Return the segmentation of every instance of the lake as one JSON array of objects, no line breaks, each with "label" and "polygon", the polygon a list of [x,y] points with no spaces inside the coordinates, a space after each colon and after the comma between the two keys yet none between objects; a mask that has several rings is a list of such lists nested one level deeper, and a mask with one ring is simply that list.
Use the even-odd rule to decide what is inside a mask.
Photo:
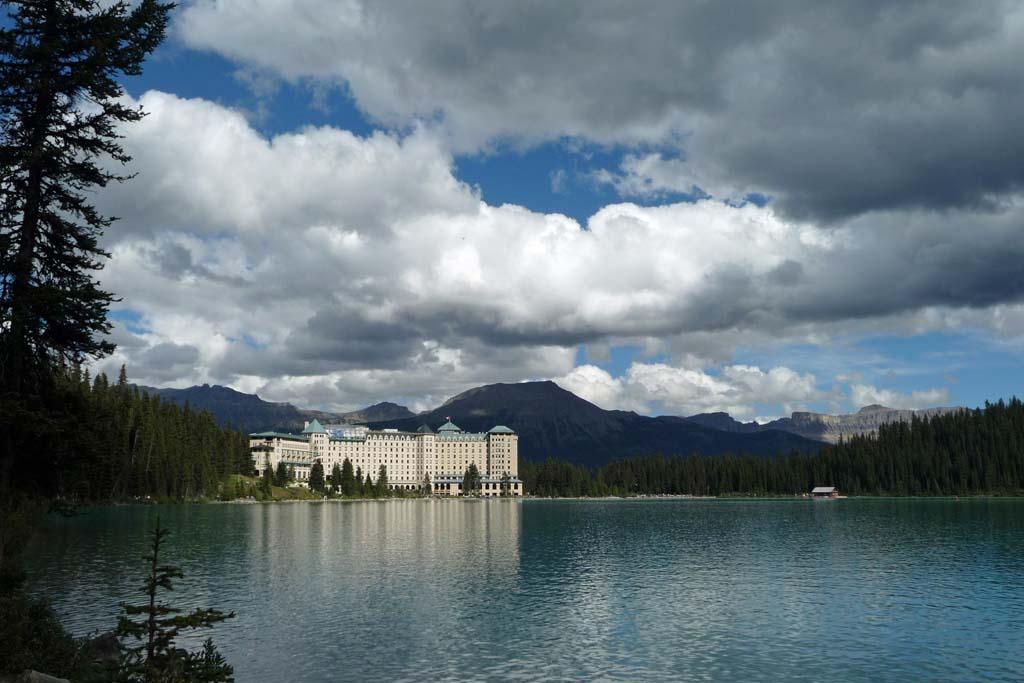
[{"label": "lake", "polygon": [[34,590],[47,594],[75,633],[114,627],[119,601],[139,599],[147,534],[158,516],[172,532],[164,559],[186,571],[171,602],[236,611],[238,616],[209,632],[235,669],[238,681],[282,681],[484,679],[555,680],[926,680],[963,681],[1024,679],[1024,499],[848,499],[823,502],[789,500],[489,501],[433,500],[328,503],[131,506],[95,509],[74,519],[49,519],[28,554]]}]

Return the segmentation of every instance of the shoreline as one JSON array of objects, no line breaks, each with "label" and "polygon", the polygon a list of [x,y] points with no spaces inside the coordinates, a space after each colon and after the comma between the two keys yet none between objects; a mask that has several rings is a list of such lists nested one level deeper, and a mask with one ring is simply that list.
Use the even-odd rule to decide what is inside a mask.
[{"label": "shoreline", "polygon": [[569,496],[473,497],[437,496],[369,498],[302,498],[274,500],[234,499],[230,500],[200,499],[171,501],[139,500],[83,503],[78,508],[166,505],[248,505],[314,503],[353,503],[421,501],[469,502],[492,501],[566,501],[589,502],[646,502],[669,501],[742,501],[827,503],[843,500],[939,500],[961,501],[988,499],[1024,499],[1024,494],[992,494],[950,495],[892,496],[884,495],[856,495],[817,499],[800,495],[753,496],[749,495],[702,496],[685,494],[652,494],[632,496]]}]

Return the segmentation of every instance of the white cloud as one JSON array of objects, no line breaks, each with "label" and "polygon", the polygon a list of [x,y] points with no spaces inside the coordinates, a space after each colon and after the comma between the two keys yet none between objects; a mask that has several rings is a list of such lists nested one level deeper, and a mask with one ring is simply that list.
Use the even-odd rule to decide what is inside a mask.
[{"label": "white cloud", "polygon": [[814,375],[798,373],[788,368],[778,367],[767,370],[745,365],[724,366],[718,375],[710,375],[703,370],[672,366],[664,363],[633,363],[621,377],[612,377],[607,371],[592,365],[579,366],[555,381],[564,388],[606,409],[632,410],[642,413],[685,415],[709,412],[727,412],[739,419],[749,419],[754,416],[756,403],[782,404],[787,412],[825,397],[825,392],[818,390]]},{"label": "white cloud", "polygon": [[373,3],[356,0],[192,0],[179,13],[173,32],[189,47],[214,51],[255,71],[322,88],[326,84],[345,89],[372,120],[401,129],[429,120],[456,151],[475,151],[506,142],[525,144],[572,139],[642,149],[654,146],[685,152],[685,165],[639,154],[619,181],[634,195],[695,184],[717,197],[754,190],[776,198],[791,215],[842,218],[881,208],[975,207],[1024,186],[1022,169],[1024,100],[1017,85],[1024,54],[1024,7],[1019,2],[909,3],[838,0],[810,4],[787,0],[770,4],[645,2],[641,10],[629,4],[583,0],[548,3],[483,2]]},{"label": "white cloud", "polygon": [[559,168],[549,174],[551,192],[558,194],[566,192],[566,184],[568,179],[568,175],[565,169]]},{"label": "white cloud", "polygon": [[886,389],[880,389],[872,385],[854,384],[850,387],[850,400],[853,405],[860,407],[876,404],[892,408],[905,409],[918,409],[948,405],[949,399],[948,389],[938,388],[914,391],[908,394]]},{"label": "white cloud", "polygon": [[[367,399],[443,397],[476,383],[567,376],[580,343],[600,348],[627,340],[648,350],[669,349],[671,364],[636,366],[627,373],[623,405],[734,408],[744,414],[755,397],[782,404],[810,400],[814,379],[791,370],[726,365],[718,376],[705,374],[697,358],[728,358],[736,345],[798,337],[820,344],[851,329],[904,325],[933,330],[970,321],[1005,331],[1019,330],[1024,244],[1019,228],[1024,210],[1018,200],[989,213],[879,212],[827,230],[754,206],[733,206],[714,200],[649,207],[624,204],[605,206],[582,227],[567,216],[485,204],[473,189],[455,179],[452,158],[428,129],[360,137],[332,128],[309,128],[267,139],[255,132],[241,114],[213,103],[150,91],[139,100],[150,115],[126,131],[125,147],[136,158],[137,179],[103,193],[101,209],[124,218],[106,236],[113,258],[102,274],[104,285],[125,298],[121,306],[142,313],[138,334],[118,333],[127,342],[112,362],[128,361],[137,379],[181,384],[199,381],[243,382],[275,400],[316,396],[333,405],[356,406]],[[176,356],[146,350],[168,342],[197,349],[193,363]]]},{"label": "white cloud", "polygon": [[720,179],[705,175],[693,164],[681,158],[667,158],[663,153],[651,153],[641,155],[629,154],[624,157],[617,172],[600,169],[592,174],[597,183],[612,186],[622,197],[649,199],[662,197],[673,194],[681,194],[697,196],[709,195],[721,200],[736,202],[741,201],[756,188],[729,185]]}]

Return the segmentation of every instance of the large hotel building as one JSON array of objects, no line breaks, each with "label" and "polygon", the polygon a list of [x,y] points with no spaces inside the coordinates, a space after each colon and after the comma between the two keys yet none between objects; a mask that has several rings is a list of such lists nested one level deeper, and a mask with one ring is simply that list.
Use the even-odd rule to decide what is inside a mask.
[{"label": "large hotel building", "polygon": [[250,448],[256,473],[260,476],[267,468],[276,469],[280,462],[293,469],[297,483],[307,484],[312,464],[319,461],[328,477],[336,463],[340,467],[346,458],[364,477],[368,474],[376,481],[381,465],[386,467],[388,483],[391,489],[420,490],[427,481],[433,493],[441,495],[460,495],[464,473],[474,462],[481,474],[481,496],[523,495],[522,481],[518,479],[518,436],[508,427],[496,426],[485,433],[466,433],[449,420],[435,432],[425,424],[413,433],[392,429],[376,430],[350,425],[322,425],[315,419],[299,434],[264,432],[250,434]]}]

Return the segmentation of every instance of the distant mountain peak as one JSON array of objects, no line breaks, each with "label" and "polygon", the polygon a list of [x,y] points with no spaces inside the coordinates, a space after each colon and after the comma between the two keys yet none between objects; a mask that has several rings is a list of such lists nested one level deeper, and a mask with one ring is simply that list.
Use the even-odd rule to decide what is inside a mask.
[{"label": "distant mountain peak", "polygon": [[770,430],[751,431],[749,424],[739,423],[723,412],[709,417],[725,429],[674,416],[651,417],[625,411],[605,410],[548,380],[513,383],[498,383],[472,388],[447,400],[441,407],[417,415],[404,406],[386,400],[360,410],[339,414],[300,409],[288,403],[271,403],[227,387],[205,385],[181,389],[145,389],[175,403],[189,402],[194,408],[210,411],[219,424],[250,432],[277,429],[296,432],[315,419],[322,424],[352,423],[417,431],[425,425],[435,430],[449,418],[467,432],[485,432],[502,424],[518,433],[520,457],[534,460],[557,457],[592,466],[627,457],[657,453],[684,455],[699,452],[711,455],[729,452],[767,455],[796,449],[813,452],[820,445],[792,433]]},{"label": "distant mountain peak", "polygon": [[861,408],[856,413],[835,415],[810,412],[793,412],[790,418],[782,418],[762,425],[763,428],[783,430],[809,438],[831,443],[835,443],[841,438],[876,433],[880,425],[901,421],[908,421],[915,417],[925,418],[957,411],[963,409],[956,407],[939,407],[915,410],[890,408],[879,404],[872,404]]},{"label": "distant mountain peak", "polygon": [[[522,458],[533,460],[555,457],[590,465],[602,464],[615,459],[658,453],[684,455],[696,452],[715,454],[727,452],[769,454],[797,449],[813,452],[819,445],[799,436],[778,431],[750,432],[746,428],[722,430],[670,416],[652,417],[625,411],[605,410],[565,389],[551,380],[512,383],[499,383],[475,387],[450,398],[437,408],[403,420],[383,420],[370,424],[377,429],[387,427],[413,431],[426,424],[435,429],[450,419],[466,432],[484,432],[498,425],[505,425],[519,434],[519,453]],[[724,413],[721,418],[732,421]]]},{"label": "distant mountain peak", "polygon": [[220,425],[250,432],[274,429],[300,431],[308,420],[316,419],[322,422],[335,423],[345,422],[354,423],[412,417],[414,414],[405,407],[391,402],[382,402],[357,411],[339,414],[315,410],[300,409],[291,404],[265,401],[256,394],[245,393],[228,386],[206,383],[182,389],[158,388],[139,386],[140,391],[158,395],[162,398],[179,405],[187,403],[194,408],[209,411]]},{"label": "distant mountain peak", "polygon": [[415,414],[406,407],[389,401],[383,401],[359,410],[343,413],[337,416],[338,421],[352,423],[367,423],[385,420],[404,419],[413,417]]}]

